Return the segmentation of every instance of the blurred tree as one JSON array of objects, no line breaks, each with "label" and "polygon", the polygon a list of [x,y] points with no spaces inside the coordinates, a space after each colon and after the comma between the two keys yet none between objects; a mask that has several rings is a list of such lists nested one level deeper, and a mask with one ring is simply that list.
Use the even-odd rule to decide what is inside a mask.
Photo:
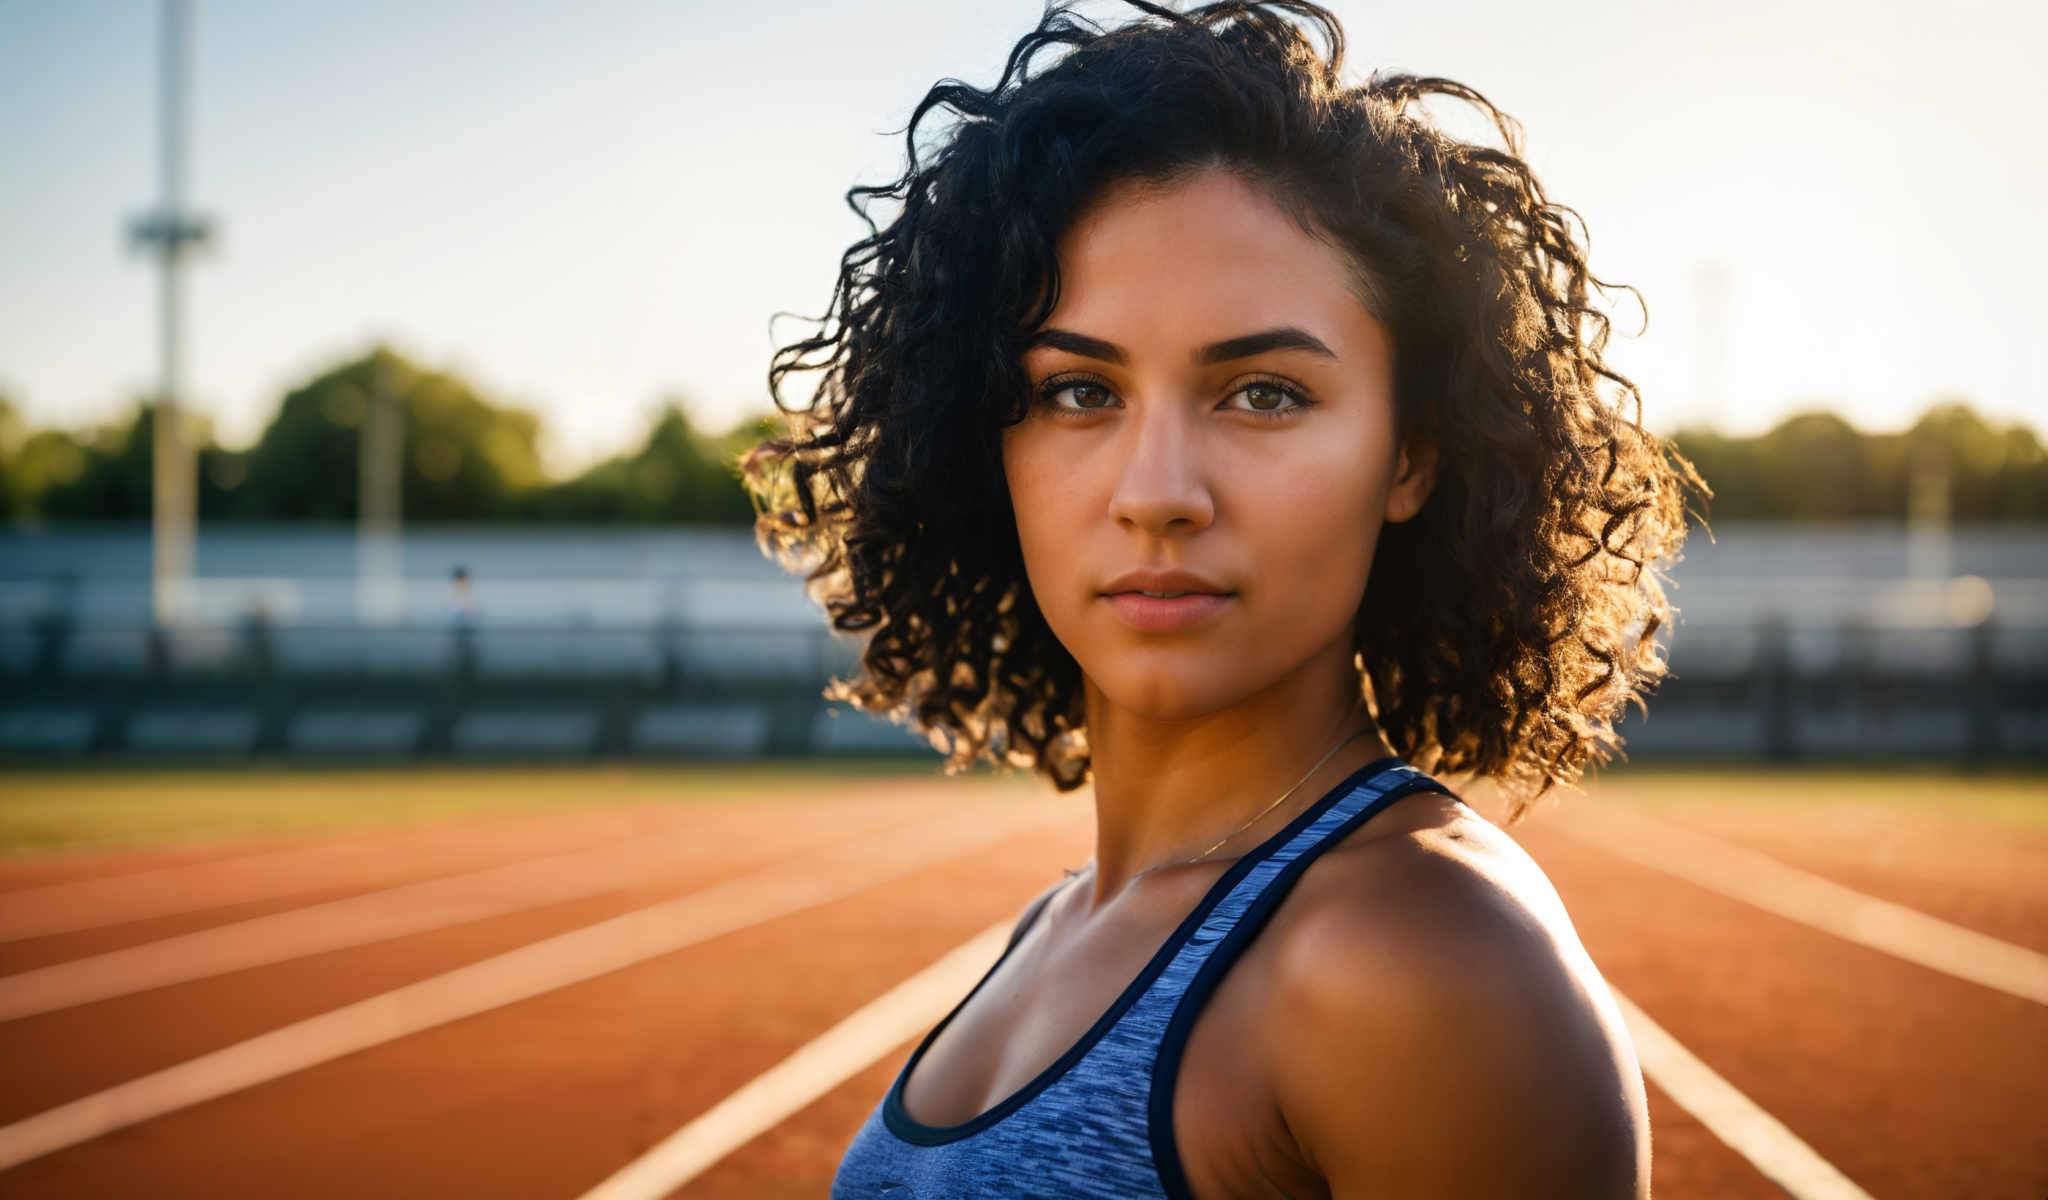
[{"label": "blurred tree", "polygon": [[[18,456],[21,477],[34,488],[33,516],[54,519],[148,520],[153,502],[154,401],[138,401],[127,420],[108,423],[76,437],[61,431],[41,431],[29,438]],[[233,499],[220,480],[232,474],[221,470],[218,463],[235,457],[213,443],[210,424],[202,415],[185,408],[182,413],[188,438],[198,457],[198,497],[201,519],[231,514]]]},{"label": "blurred tree", "polygon": [[136,405],[127,421],[111,423],[91,429],[75,442],[82,456],[70,478],[47,489],[40,497],[40,515],[58,519],[100,518],[146,520],[152,511],[153,404],[146,401]]},{"label": "blurred tree", "polygon": [[1709,519],[1906,519],[1915,472],[1933,464],[1948,493],[1949,515],[1958,520],[2048,520],[2048,457],[2037,434],[2018,423],[1999,428],[1989,424],[1960,397],[1942,396],[1907,432],[1886,434],[1862,434],[1833,412],[1814,410],[1790,416],[1762,435],[1738,437],[1700,429],[1681,429],[1671,438],[1716,492],[1706,511]]},{"label": "blurred tree", "polygon": [[1888,458],[1896,460],[1902,496],[1910,489],[1909,475],[1913,461],[1932,462],[1944,467],[1950,490],[1950,508],[1955,517],[1986,519],[2037,519],[2048,515],[2048,458],[2037,435],[2017,423],[2000,429],[1986,422],[1960,397],[1942,396],[1906,433],[1879,440]]},{"label": "blurred tree", "polygon": [[748,423],[719,439],[706,438],[694,429],[679,397],[667,397],[656,414],[650,431],[637,451],[603,461],[570,480],[531,492],[518,507],[521,516],[543,521],[626,522],[751,523],[752,511],[731,461],[735,439],[743,439],[756,423]]},{"label": "blurred tree", "polygon": [[32,520],[43,515],[44,498],[52,489],[75,481],[85,470],[88,452],[72,434],[59,430],[41,430],[28,435],[8,461],[6,471],[11,498],[9,515],[12,520]]},{"label": "blurred tree", "polygon": [[0,519],[16,520],[28,515],[34,498],[19,475],[18,456],[28,437],[27,427],[13,399],[4,389],[0,389]]},{"label": "blurred tree", "polygon": [[530,412],[489,403],[466,382],[450,374],[425,370],[381,345],[365,356],[332,369],[285,395],[277,415],[245,458],[236,515],[269,519],[351,520],[356,516],[361,428],[371,405],[380,394],[399,406],[403,425],[402,508],[406,520],[447,521],[503,519],[520,493],[541,483],[538,453],[539,420]]},{"label": "blurred tree", "polygon": [[1755,515],[1774,514],[1777,519],[1804,519],[1883,516],[1882,486],[1872,473],[1871,449],[1867,439],[1837,413],[1812,409],[1786,418],[1756,443],[1752,451],[1762,492],[1755,502]]}]

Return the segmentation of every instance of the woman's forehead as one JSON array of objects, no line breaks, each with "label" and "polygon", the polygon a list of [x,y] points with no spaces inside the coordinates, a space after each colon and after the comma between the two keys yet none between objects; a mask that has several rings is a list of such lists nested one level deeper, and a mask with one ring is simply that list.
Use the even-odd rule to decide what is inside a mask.
[{"label": "woman's forehead", "polygon": [[1311,236],[1263,188],[1232,171],[1214,168],[1169,184],[1146,182],[1108,187],[1065,233],[1059,242],[1060,299],[1045,324],[1115,341],[1177,342],[1238,336],[1251,330],[1291,326],[1307,329],[1326,342],[1372,340],[1375,321],[1356,296],[1353,266],[1347,255],[1329,241]]}]

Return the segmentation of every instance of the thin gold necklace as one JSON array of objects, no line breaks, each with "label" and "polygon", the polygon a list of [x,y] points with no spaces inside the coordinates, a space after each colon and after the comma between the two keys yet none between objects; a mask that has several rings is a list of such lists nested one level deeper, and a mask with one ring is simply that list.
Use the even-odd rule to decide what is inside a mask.
[{"label": "thin gold necklace", "polygon": [[1343,747],[1365,735],[1370,729],[1362,729],[1349,734],[1330,747],[1318,761],[1292,786],[1275,800],[1242,824],[1228,833],[1196,858],[1164,864],[1160,867],[1149,868],[1146,873],[1162,869],[1166,866],[1194,865],[1205,861],[1225,844],[1277,808],[1291,796],[1333,757]]}]

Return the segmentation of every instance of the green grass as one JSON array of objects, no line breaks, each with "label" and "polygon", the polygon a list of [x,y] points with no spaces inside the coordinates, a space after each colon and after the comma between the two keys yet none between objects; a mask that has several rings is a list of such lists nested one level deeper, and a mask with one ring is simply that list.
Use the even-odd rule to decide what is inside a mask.
[{"label": "green grass", "polygon": [[1848,767],[1832,764],[1780,766],[1647,766],[1627,764],[1609,768],[1587,785],[1587,789],[1653,806],[1800,805],[1926,813],[2026,828],[2048,828],[2048,771],[2009,766],[1966,772],[1946,763],[1908,763]]},{"label": "green grass", "polygon": [[[268,766],[11,770],[0,772],[0,855],[271,836],[624,804],[754,802],[794,798],[856,779],[940,779],[936,761],[919,758],[802,761],[718,766],[658,765],[415,766],[320,769]],[[1754,805],[1933,813],[2027,829],[2048,827],[2048,772],[2013,770],[1969,774],[1936,763],[1877,767],[1645,766],[1621,763],[1589,781],[1587,790],[1651,806]],[[1028,776],[991,774],[984,777],[1021,789],[1045,787]]]},{"label": "green grass", "polygon": [[850,780],[883,778],[928,779],[941,777],[934,759],[843,760],[708,766],[665,765],[471,766],[318,769],[254,766],[214,768],[9,770],[0,773],[0,855],[245,837],[280,836],[481,816],[645,803],[706,803],[793,798]]}]

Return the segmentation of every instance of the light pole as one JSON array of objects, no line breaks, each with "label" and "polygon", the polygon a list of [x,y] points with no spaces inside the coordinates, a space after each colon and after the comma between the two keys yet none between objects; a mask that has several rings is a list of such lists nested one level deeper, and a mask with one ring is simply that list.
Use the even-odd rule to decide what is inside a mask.
[{"label": "light pole", "polygon": [[1728,312],[1732,275],[1720,262],[1709,262],[1696,267],[1691,281],[1695,307],[1695,396],[1692,416],[1695,422],[1705,427],[1726,426],[1730,415],[1726,407],[1730,398],[1726,393],[1726,371],[1728,348]]},{"label": "light pole", "polygon": [[214,231],[210,218],[186,211],[183,156],[185,88],[190,32],[189,12],[185,0],[163,0],[161,53],[161,206],[129,221],[130,242],[156,258],[160,269],[160,383],[153,417],[153,577],[152,606],[157,625],[171,624],[183,611],[185,593],[192,574],[192,551],[196,512],[196,472],[193,451],[187,440],[180,402],[182,263],[188,252],[208,244]]}]

